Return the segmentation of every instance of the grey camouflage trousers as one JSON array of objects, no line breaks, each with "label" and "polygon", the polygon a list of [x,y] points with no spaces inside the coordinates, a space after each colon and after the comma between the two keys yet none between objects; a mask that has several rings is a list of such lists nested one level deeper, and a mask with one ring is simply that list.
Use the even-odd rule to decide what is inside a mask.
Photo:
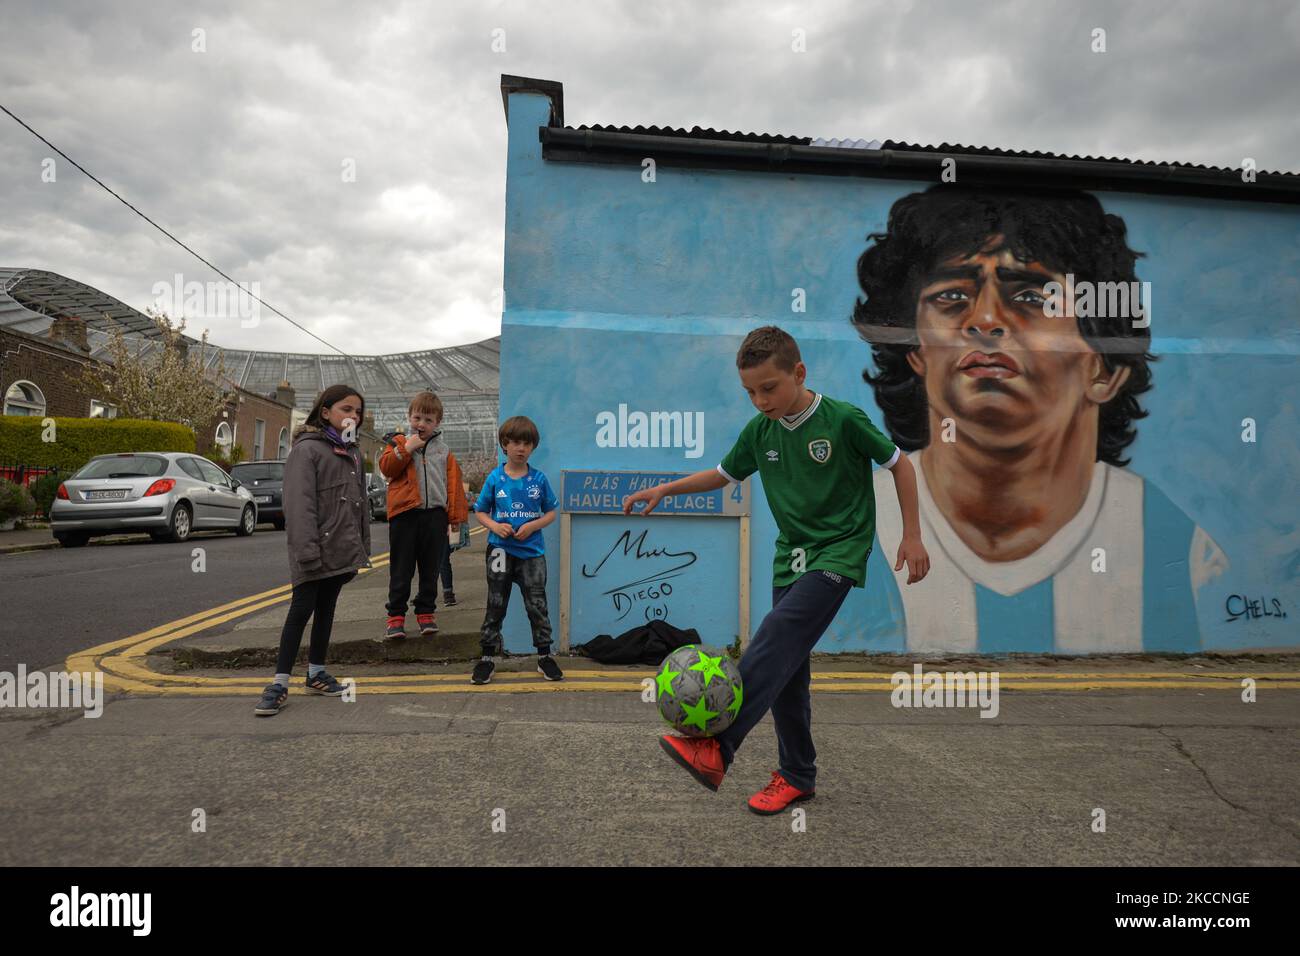
[{"label": "grey camouflage trousers", "polygon": [[546,591],[547,569],[545,554],[530,558],[520,558],[502,549],[488,547],[486,555],[487,581],[487,608],[481,631],[481,647],[483,656],[500,656],[503,650],[501,625],[506,615],[512,586],[517,585],[523,598],[525,610],[531,626],[533,644],[539,654],[550,653],[552,632],[548,611]]}]

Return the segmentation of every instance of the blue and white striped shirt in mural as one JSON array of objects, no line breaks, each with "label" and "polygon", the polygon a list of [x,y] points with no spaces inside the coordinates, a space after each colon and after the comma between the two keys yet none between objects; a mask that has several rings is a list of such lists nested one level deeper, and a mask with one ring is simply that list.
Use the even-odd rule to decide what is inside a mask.
[{"label": "blue and white striped shirt in mural", "polygon": [[[1079,512],[1036,552],[1018,560],[991,563],[978,556],[963,542],[936,506],[925,481],[918,451],[910,454],[917,476],[922,536],[933,562],[928,577],[908,587],[906,564],[896,575],[891,568],[901,539],[901,515],[888,475],[875,471],[878,542],[868,561],[866,600],[869,644],[875,649],[904,649],[909,652],[1042,653],[1114,653],[1148,651],[1191,652],[1202,647],[1196,605],[1199,588],[1227,568],[1227,560],[1212,539],[1151,483],[1133,473],[1097,461],[1087,496]],[[1093,571],[1096,548],[1105,549],[1105,571]]]}]

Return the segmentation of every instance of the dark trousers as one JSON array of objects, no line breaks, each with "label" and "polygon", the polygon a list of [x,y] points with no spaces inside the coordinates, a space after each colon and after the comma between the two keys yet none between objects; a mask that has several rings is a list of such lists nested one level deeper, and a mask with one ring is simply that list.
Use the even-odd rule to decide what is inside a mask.
[{"label": "dark trousers", "polygon": [[487,608],[481,631],[481,647],[483,656],[499,656],[503,649],[501,625],[506,615],[512,585],[519,587],[531,627],[533,643],[539,655],[549,653],[552,637],[547,605],[546,589],[547,569],[545,555],[529,558],[520,558],[510,554],[503,549],[490,547],[486,553],[487,579]]},{"label": "dark trousers", "polygon": [[454,593],[453,582],[452,562],[451,560],[453,552],[448,547],[441,570],[441,582],[444,594],[449,593]]},{"label": "dark trousers", "polygon": [[276,668],[276,673],[291,673],[296,660],[307,621],[312,619],[312,629],[309,647],[309,664],[324,665],[338,598],[343,586],[356,576],[356,572],[347,572],[332,577],[304,582],[293,586],[291,602],[281,636]]},{"label": "dark trousers", "polygon": [[811,734],[810,653],[829,626],[853,585],[850,578],[817,569],[804,574],[791,585],[773,589],[773,606],[756,631],[739,664],[743,684],[744,702],[734,723],[717,736],[725,767],[730,765],[741,742],[770,708],[773,716],[779,751],[779,771],[792,786],[807,791],[815,789],[816,753]]},{"label": "dark trousers", "polygon": [[405,616],[414,573],[418,568],[419,588],[414,601],[414,610],[417,615],[434,613],[436,609],[437,581],[448,547],[447,530],[448,521],[445,509],[439,507],[430,509],[413,508],[399,514],[389,520],[390,566],[390,582],[387,612],[393,616]]}]

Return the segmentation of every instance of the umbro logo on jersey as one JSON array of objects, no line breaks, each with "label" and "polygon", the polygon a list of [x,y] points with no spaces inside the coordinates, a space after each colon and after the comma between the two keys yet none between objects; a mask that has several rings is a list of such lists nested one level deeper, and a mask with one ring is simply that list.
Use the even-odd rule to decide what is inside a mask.
[{"label": "umbro logo on jersey", "polygon": [[824,463],[829,460],[832,450],[831,442],[826,439],[817,439],[810,442],[808,446],[809,453],[812,458],[819,463]]},{"label": "umbro logo on jersey", "polygon": [[768,450],[766,453],[769,462],[774,462],[779,460],[779,452],[775,450]]}]

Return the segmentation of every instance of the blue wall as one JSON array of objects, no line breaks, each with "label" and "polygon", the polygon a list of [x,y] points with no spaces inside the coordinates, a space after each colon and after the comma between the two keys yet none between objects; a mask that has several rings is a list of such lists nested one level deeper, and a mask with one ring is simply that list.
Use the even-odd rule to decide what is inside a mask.
[{"label": "blue wall", "polygon": [[[868,233],[883,230],[893,201],[928,185],[832,176],[805,176],[659,168],[656,183],[643,183],[639,167],[543,162],[537,129],[547,121],[549,100],[536,94],[510,95],[500,415],[526,414],[538,424],[543,439],[532,460],[559,487],[562,468],[692,471],[714,467],[754,411],[739,383],[733,357],[746,331],[776,323],[797,337],[813,389],[861,406],[883,430],[883,418],[861,376],[871,354],[847,320],[859,293],[854,270]],[[1115,629],[1143,619],[1139,632],[1112,642],[1068,634],[1070,595],[1037,588],[1009,598],[980,592],[968,607],[951,610],[954,638],[931,606],[944,598],[942,573],[923,596],[927,623],[903,605],[876,548],[867,588],[853,591],[820,650],[1080,650],[1290,647],[1300,646],[1300,454],[1296,437],[1300,421],[1300,218],[1293,207],[1098,192],[1104,208],[1126,220],[1129,245],[1146,253],[1137,274],[1155,288],[1152,350],[1160,356],[1127,473],[1138,476],[1147,522],[1145,606],[1107,620]],[[679,627],[697,627],[710,643],[730,643],[737,629],[737,531],[735,519],[574,516],[574,644],[661,616]],[[704,412],[703,448],[597,448],[597,413],[630,410]],[[649,532],[642,545],[696,556],[665,597],[616,602],[604,591],[654,573],[656,559],[617,555],[603,566],[600,579],[584,580],[578,569],[598,562],[626,530]],[[1188,553],[1183,539],[1163,559],[1157,542],[1197,527],[1220,549],[1224,566],[1195,593],[1159,581],[1155,560],[1177,563]],[[754,476],[751,628],[770,607],[770,571],[776,530]],[[546,529],[552,620],[559,627],[559,522]],[[517,597],[504,627],[509,650],[526,651],[532,644]],[[1243,444],[1241,421],[1249,416],[1257,422],[1258,441]],[[1250,600],[1271,614],[1226,619]],[[806,289],[806,313],[791,312],[793,288]],[[1115,577],[1115,605],[1135,599]],[[926,539],[937,570],[946,556]],[[887,476],[878,507],[894,495]]]}]

